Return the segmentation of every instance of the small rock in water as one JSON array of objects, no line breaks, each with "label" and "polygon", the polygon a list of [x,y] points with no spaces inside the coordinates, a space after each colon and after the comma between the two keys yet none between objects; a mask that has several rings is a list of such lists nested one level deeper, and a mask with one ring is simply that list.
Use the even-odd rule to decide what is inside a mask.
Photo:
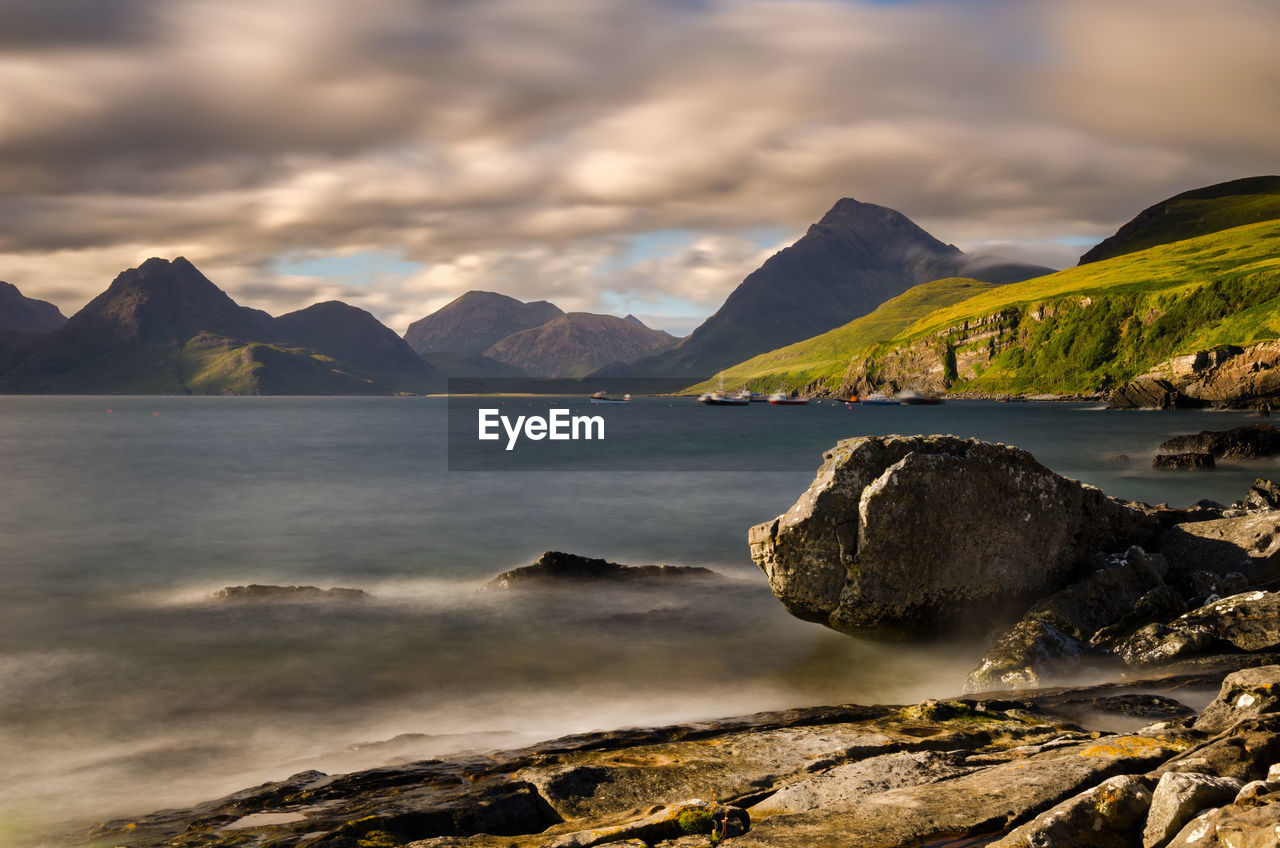
[{"label": "small rock in water", "polygon": [[315,600],[332,601],[347,601],[362,600],[368,597],[366,591],[356,588],[333,587],[325,590],[315,586],[283,586],[251,584],[246,586],[225,587],[212,595],[215,600],[246,601],[309,601]]},{"label": "small rock in water", "polygon": [[562,552],[547,551],[534,564],[500,573],[485,585],[490,589],[505,589],[571,583],[610,581],[644,582],[681,578],[719,578],[719,574],[707,568],[663,565],[629,566]]},{"label": "small rock in water", "polygon": [[1178,454],[1160,454],[1155,456],[1152,462],[1152,468],[1158,470],[1210,470],[1215,468],[1215,463],[1213,455],[1209,453],[1180,453]]}]

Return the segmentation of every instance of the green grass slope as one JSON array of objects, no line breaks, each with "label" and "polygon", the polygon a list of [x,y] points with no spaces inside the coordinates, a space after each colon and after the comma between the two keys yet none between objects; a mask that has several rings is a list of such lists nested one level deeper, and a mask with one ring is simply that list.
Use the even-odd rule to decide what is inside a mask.
[{"label": "green grass slope", "polygon": [[1146,209],[1108,238],[1084,254],[1080,259],[1081,264],[1107,259],[1156,246],[1258,222],[1280,218],[1280,176],[1260,176],[1231,181],[1182,193]]},{"label": "green grass slope", "polygon": [[688,394],[716,389],[722,376],[726,387],[748,386],[757,391],[771,390],[778,387],[800,387],[817,380],[829,384],[840,379],[852,358],[881,342],[894,337],[924,316],[939,308],[969,299],[979,293],[998,288],[998,284],[965,278],[947,278],[915,286],[902,294],[887,301],[871,313],[813,338],[759,355],[729,368],[716,377],[687,389]]},{"label": "green grass slope", "polygon": [[[882,352],[937,343],[952,357],[981,353],[979,346],[986,347],[988,361],[971,375],[957,373],[952,388],[977,391],[1079,393],[1097,391],[1128,380],[1171,356],[1228,343],[1240,344],[1280,337],[1280,220],[1270,220],[1158,246],[994,290],[930,313],[881,346]],[[997,333],[978,340],[966,327],[1000,314]]]},{"label": "green grass slope", "polygon": [[[837,393],[883,385],[998,393],[1092,393],[1119,385],[1170,357],[1223,344],[1243,344],[1280,337],[1280,220],[1267,220],[1144,249],[1026,281],[1000,286],[953,279],[921,285],[886,303],[871,314],[825,334],[748,360],[723,371],[726,387],[748,385],[758,390],[811,386]],[[719,382],[716,378],[688,389],[701,392]]]}]

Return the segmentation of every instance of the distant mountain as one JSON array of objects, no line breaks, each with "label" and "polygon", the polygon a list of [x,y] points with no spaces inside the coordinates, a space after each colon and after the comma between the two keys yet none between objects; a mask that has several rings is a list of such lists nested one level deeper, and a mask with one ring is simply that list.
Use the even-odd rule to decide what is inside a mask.
[{"label": "distant mountain", "polygon": [[384,382],[393,377],[395,384],[406,390],[427,391],[432,381],[437,381],[440,371],[422,360],[403,339],[365,310],[337,301],[327,301],[275,318],[275,326],[280,338],[289,345],[322,353],[365,373],[379,375]]},{"label": "distant mountain", "polygon": [[[38,340],[0,380],[0,391],[34,393],[137,393],[376,394],[415,390],[423,382],[419,374],[434,375],[428,365],[415,366],[411,382],[399,368],[388,372],[374,366],[385,356],[385,335],[368,325],[373,316],[340,304],[322,304],[318,310],[295,313],[282,322],[261,311],[239,306],[183,257],[170,261],[153,258],[120,274],[107,289],[54,332]],[[358,338],[370,339],[373,351],[360,354]],[[321,341],[320,328],[326,326],[335,338]],[[355,357],[359,362],[346,362],[334,354]]]},{"label": "distant mountain", "polygon": [[817,335],[868,313],[885,301],[922,282],[961,275],[987,281],[1012,282],[1052,272],[1049,268],[977,261],[954,246],[940,242],[896,210],[847,198],[841,200],[794,244],[771,257],[732,292],[722,307],[675,348],[625,367],[603,369],[601,376],[686,376],[697,379],[706,378],[725,367],[759,354]]},{"label": "distant mountain", "polygon": [[441,352],[470,352],[481,353],[505,337],[517,332],[539,326],[564,314],[561,309],[545,301],[525,302],[494,292],[471,291],[462,295],[437,311],[411,324],[405,334],[405,341],[419,354],[424,356]]},{"label": "distant mountain", "polygon": [[16,287],[6,282],[0,282],[0,374],[5,373],[19,361],[40,337],[56,330],[65,324],[67,320],[56,306],[47,302],[26,297]]},{"label": "distant mountain", "polygon": [[16,286],[6,282],[0,282],[0,332],[10,332],[31,335],[39,335],[59,329],[67,320],[56,306],[47,302],[25,297]]},{"label": "distant mountain", "polygon": [[1081,265],[1104,260],[1163,244],[1213,233],[1247,224],[1280,218],[1280,175],[1244,178],[1188,191],[1162,201],[1144,210],[1120,228],[1117,232],[1082,255],[1079,261]]},{"label": "distant mountain", "polygon": [[677,343],[677,339],[666,333],[649,329],[633,317],[626,319],[613,316],[571,311],[537,327],[510,334],[484,352],[486,356],[521,369],[533,377],[583,377],[610,363],[626,363],[671,347]]}]

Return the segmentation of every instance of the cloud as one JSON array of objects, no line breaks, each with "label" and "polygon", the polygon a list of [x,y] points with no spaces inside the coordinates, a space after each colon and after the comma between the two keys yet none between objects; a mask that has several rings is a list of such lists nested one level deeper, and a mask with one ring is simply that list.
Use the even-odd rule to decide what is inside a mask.
[{"label": "cloud", "polygon": [[[1103,237],[1146,205],[1189,187],[1276,169],[1272,139],[1280,135],[1280,113],[1271,107],[1280,63],[1266,38],[1280,28],[1280,8],[1267,0],[1122,0],[1027,4],[1009,0],[887,4],[826,0],[720,0],[644,3],[615,0],[387,0],[84,2],[76,15],[52,14],[44,1],[11,0],[0,15],[0,278],[73,311],[123,269],[149,255],[185,255],[248,305],[283,310],[339,295],[400,326],[472,287],[554,300],[566,308],[681,302],[709,313],[760,257],[754,227],[799,233],[843,195],[898,208],[944,240],[969,248],[1008,242],[1025,258],[1060,263],[1064,237]],[[420,270],[363,285],[275,271],[279,256],[396,252]],[[661,255],[634,256],[628,247],[651,232],[693,233]]]}]

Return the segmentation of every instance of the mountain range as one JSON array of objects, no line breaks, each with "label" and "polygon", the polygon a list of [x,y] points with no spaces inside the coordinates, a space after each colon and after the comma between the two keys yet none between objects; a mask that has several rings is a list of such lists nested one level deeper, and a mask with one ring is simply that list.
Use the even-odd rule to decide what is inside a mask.
[{"label": "mountain range", "polygon": [[109,288],[55,330],[37,338],[0,380],[0,391],[30,393],[122,393],[379,394],[436,390],[444,383],[439,372],[419,358],[406,343],[365,311],[339,303],[320,304],[279,318],[237,304],[182,257],[169,261],[155,257],[118,275]]},{"label": "mountain range", "polygon": [[410,325],[404,338],[420,356],[450,376],[471,377],[527,376],[541,378],[578,378],[610,364],[624,364],[675,345],[678,340],[665,332],[652,330],[630,314],[625,318],[581,312],[567,313],[545,300],[525,303],[505,295],[481,291],[469,291],[437,311]]},{"label": "mountain range", "polygon": [[904,387],[990,391],[1094,392],[1130,378],[1168,357],[1201,346],[1280,338],[1280,176],[1247,178],[1184,192],[1143,211],[1064,272],[969,255],[935,238],[893,209],[843,198],[799,239],[745,278],[720,309],[684,340],[649,328],[636,318],[563,311],[545,300],[527,303],[493,292],[469,292],[411,325],[403,339],[362,309],[331,300],[279,317],[239,305],[184,259],[151,259],[120,274],[105,291],[68,320],[51,304],[25,297],[12,285],[0,283],[0,392],[131,393],[415,393],[443,390],[446,376],[579,378],[724,374],[731,382],[835,392]]}]

